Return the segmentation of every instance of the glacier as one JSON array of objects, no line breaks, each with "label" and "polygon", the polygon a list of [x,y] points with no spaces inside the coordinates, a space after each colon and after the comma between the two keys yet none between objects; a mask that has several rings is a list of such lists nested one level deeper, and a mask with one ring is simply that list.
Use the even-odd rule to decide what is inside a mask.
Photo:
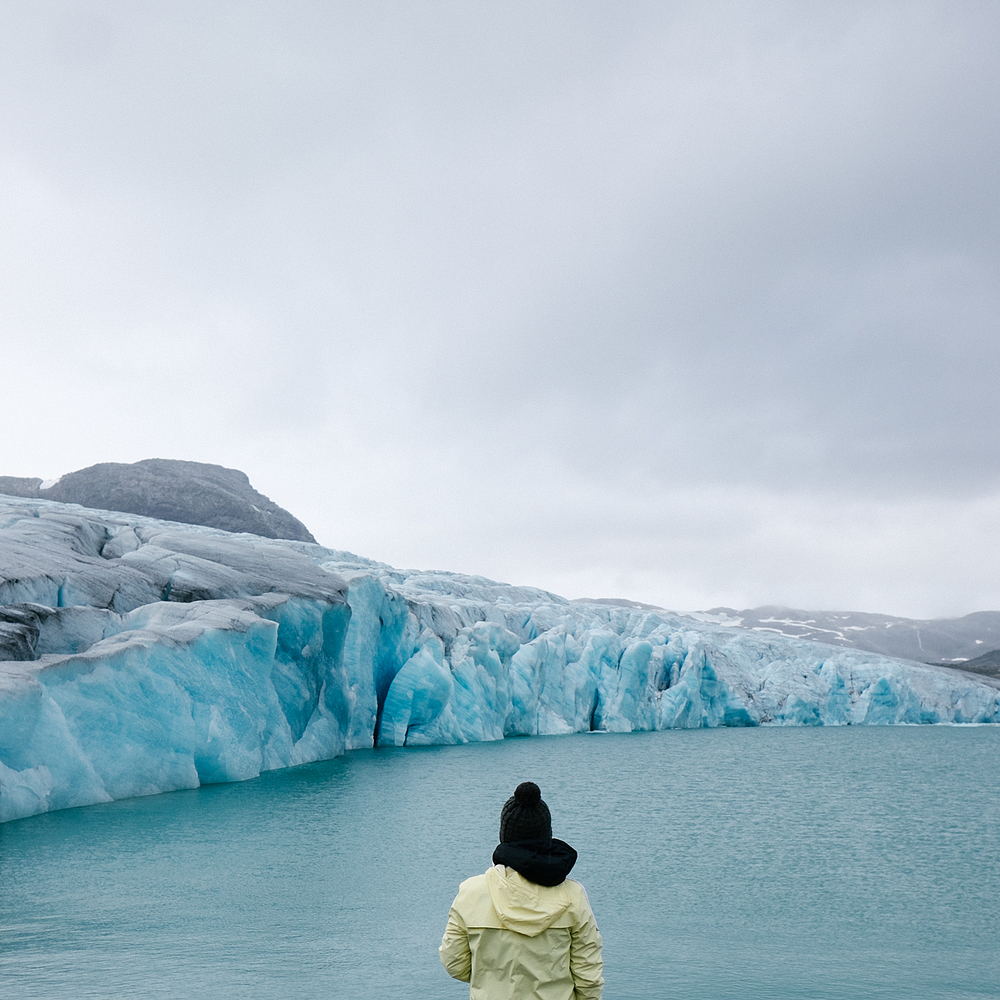
[{"label": "glacier", "polygon": [[987,678],[847,648],[735,629],[667,612],[572,601],[542,590],[449,572],[407,571],[310,542],[274,539],[41,500],[0,496],[0,823],[58,809],[254,777],[264,771],[329,758],[360,747],[448,744],[589,731],[624,732],[717,726],[986,723],[1000,722],[1000,684]]}]

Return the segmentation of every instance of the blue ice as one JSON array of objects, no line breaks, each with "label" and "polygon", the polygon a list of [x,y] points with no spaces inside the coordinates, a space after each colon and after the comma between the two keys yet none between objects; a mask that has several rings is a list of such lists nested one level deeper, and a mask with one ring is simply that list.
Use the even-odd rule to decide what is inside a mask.
[{"label": "blue ice", "polygon": [[8,610],[9,660],[0,661],[0,822],[67,807],[254,777],[262,771],[328,758],[357,747],[466,743],[529,735],[728,726],[962,723],[996,723],[1000,692],[986,681],[959,672],[842,648],[706,624],[671,613],[568,601],[549,592],[459,574],[405,571],[309,543],[274,540],[47,502],[0,498],[0,613]]}]

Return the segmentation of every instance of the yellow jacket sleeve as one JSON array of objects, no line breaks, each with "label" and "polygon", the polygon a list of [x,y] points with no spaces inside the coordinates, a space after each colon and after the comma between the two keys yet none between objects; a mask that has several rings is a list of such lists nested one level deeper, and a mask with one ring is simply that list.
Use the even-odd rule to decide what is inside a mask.
[{"label": "yellow jacket sleeve", "polygon": [[573,928],[571,942],[570,965],[577,1000],[601,1000],[604,982],[603,976],[602,939],[594,916],[584,891],[582,902],[581,922]]},{"label": "yellow jacket sleeve", "polygon": [[446,928],[439,950],[441,961],[449,975],[458,980],[470,983],[472,967],[472,960],[467,928],[463,919],[452,906],[450,911]]}]

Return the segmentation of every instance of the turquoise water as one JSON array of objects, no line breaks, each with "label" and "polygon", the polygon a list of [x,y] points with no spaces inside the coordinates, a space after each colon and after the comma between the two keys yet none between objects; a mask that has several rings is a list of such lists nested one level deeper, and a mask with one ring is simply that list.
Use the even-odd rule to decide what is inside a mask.
[{"label": "turquoise water", "polygon": [[0,996],[7,998],[302,998],[463,998],[469,991],[443,973],[435,952],[458,881],[489,866],[501,804],[520,780],[536,779],[552,809],[556,832],[581,852],[575,875],[586,885],[605,938],[606,998],[994,998],[1000,994],[1000,727],[885,728],[712,730],[524,739],[461,747],[366,751],[240,783],[62,812],[0,826]]}]

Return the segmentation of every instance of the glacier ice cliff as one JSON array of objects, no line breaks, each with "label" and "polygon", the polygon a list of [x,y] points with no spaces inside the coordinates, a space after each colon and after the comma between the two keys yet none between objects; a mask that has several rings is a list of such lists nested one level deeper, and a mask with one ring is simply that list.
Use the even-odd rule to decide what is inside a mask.
[{"label": "glacier ice cliff", "polygon": [[406,571],[307,542],[271,539],[40,500],[0,497],[0,822],[57,809],[256,776],[262,771],[328,758],[358,747],[465,743],[522,735],[726,726],[928,723],[995,723],[1000,720],[1000,685],[984,678],[850,649],[713,625],[666,612],[569,601],[547,592],[454,573]]}]

